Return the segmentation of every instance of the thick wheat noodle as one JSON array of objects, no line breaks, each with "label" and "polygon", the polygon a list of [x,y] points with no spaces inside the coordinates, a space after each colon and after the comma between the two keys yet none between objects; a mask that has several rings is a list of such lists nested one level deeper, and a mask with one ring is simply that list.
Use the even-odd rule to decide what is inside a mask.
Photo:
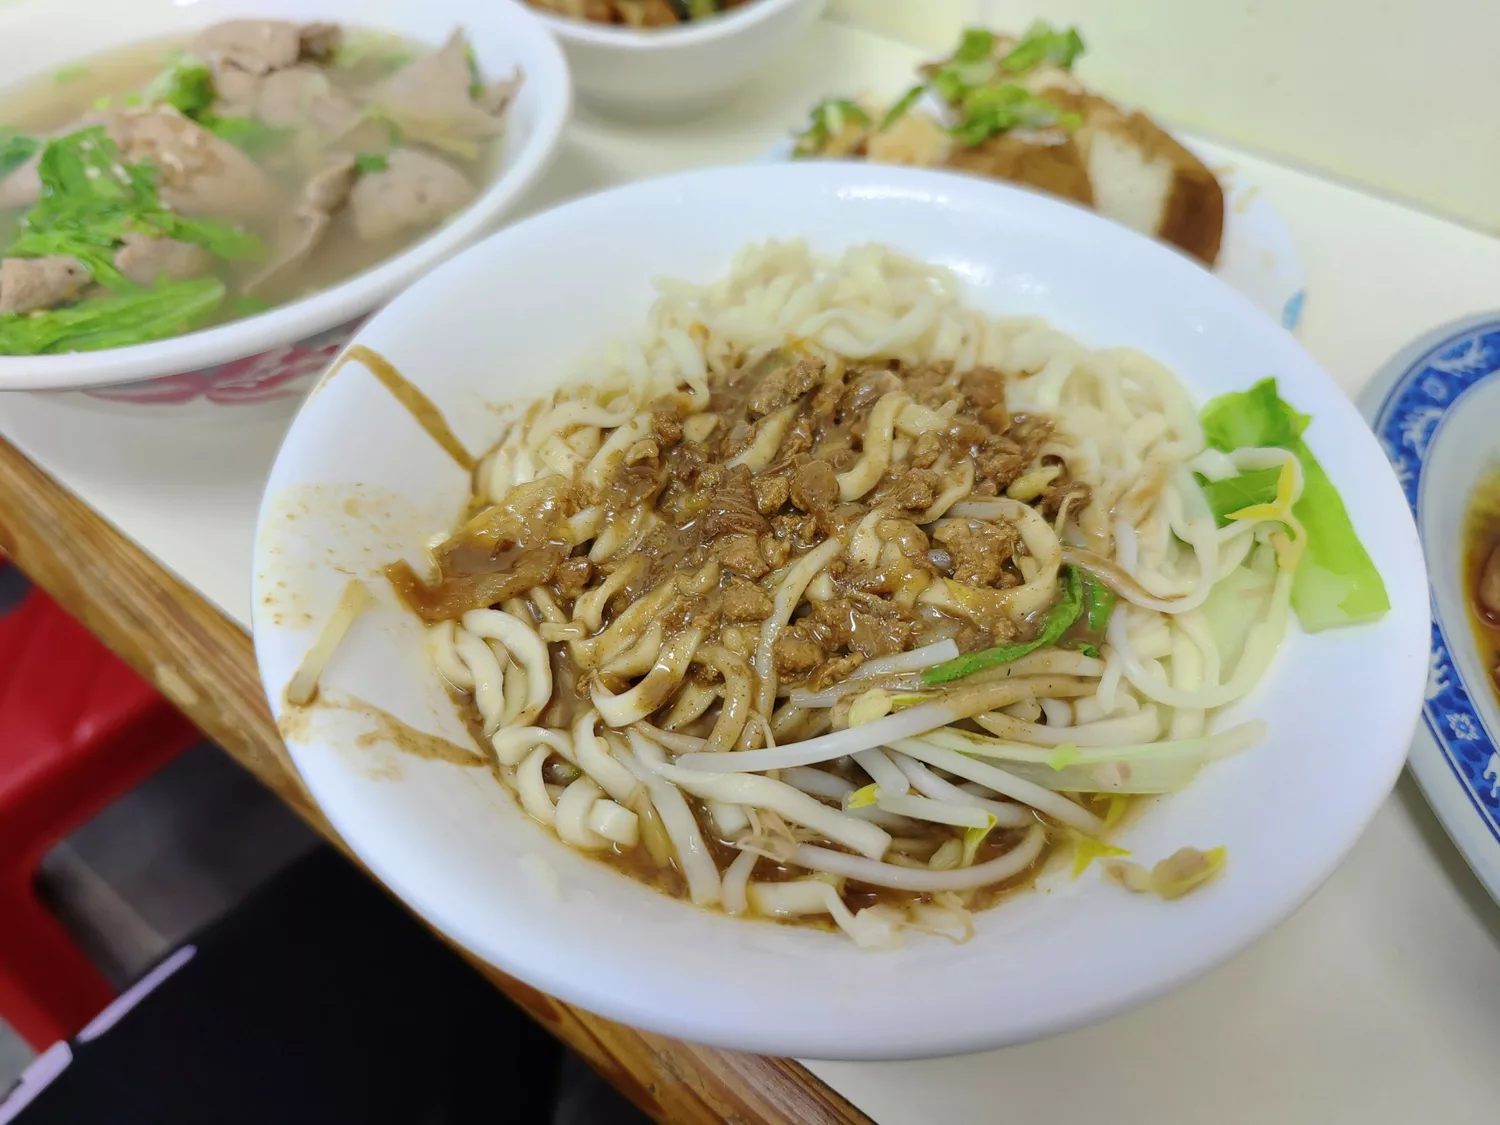
[{"label": "thick wheat noodle", "polygon": [[[995,320],[963,306],[955,278],[877,247],[852,248],[837,265],[816,260],[801,244],[768,243],[738,253],[732,275],[709,286],[666,283],[643,332],[590,360],[585,381],[503,418],[500,439],[473,471],[475,500],[521,505],[520,486],[547,490],[559,506],[549,537],[595,564],[590,581],[573,595],[547,587],[430,630],[431,660],[456,690],[469,692],[496,754],[497,770],[528,812],[582,849],[646,849],[685,878],[690,898],[737,913],[824,914],[860,943],[883,944],[897,927],[965,929],[963,905],[896,898],[852,912],[833,882],[803,877],[809,872],[922,896],[994,886],[1027,872],[1064,828],[1097,836],[1104,821],[1082,803],[995,766],[981,751],[999,745],[1035,778],[1039,760],[1076,785],[1109,775],[1114,757],[1073,769],[1066,755],[1149,755],[1165,736],[1185,736],[1176,755],[1205,753],[1215,708],[1245,693],[1264,672],[1286,623],[1291,582],[1285,538],[1301,534],[1294,520],[1239,520],[1219,529],[1195,473],[1211,481],[1262,468],[1299,464],[1286,451],[1207,451],[1191,402],[1169,372],[1137,353],[1089,351],[1037,321]],[[709,415],[710,400],[737,378],[804,360],[820,364],[825,385],[843,380],[846,361],[865,361],[879,395],[858,400],[851,458],[838,460],[839,535],[826,525],[756,581],[773,605],[758,627],[720,619],[723,566],[710,536],[685,542],[697,569],[664,565],[657,546],[683,513],[671,504],[611,506],[611,480],[625,462],[665,458],[673,441],[660,412],[676,410],[684,441],[718,449],[719,466],[781,473],[807,401],[781,399],[751,424],[737,391]],[[860,611],[888,601],[914,626],[910,649],[866,661],[838,682],[777,676],[780,640],[811,608],[845,597]],[[1058,603],[1067,566],[1091,573],[1119,596],[1104,637],[1079,625],[1061,642],[938,686],[924,683],[926,670],[1017,632],[1023,642]],[[1009,477],[997,480],[966,437],[979,413],[964,374],[981,364],[1006,374],[1001,416],[1050,423]],[[1217,582],[1267,557],[1269,538],[1282,554],[1236,668],[1224,669],[1201,606]],[[955,542],[925,543],[906,521],[928,533],[958,521],[1001,524],[1020,538],[1000,580],[951,578],[964,556]],[[951,862],[964,829],[1025,828],[1021,841],[988,862],[940,870],[921,865],[932,854]],[[938,454],[921,463],[934,490],[925,508],[891,510],[888,497],[932,434],[944,437]],[[955,743],[970,720],[1014,743]],[[566,787],[546,780],[552,754],[581,771]],[[892,584],[882,596],[849,578],[865,570]],[[469,507],[475,529],[500,527],[493,514]],[[928,365],[922,380],[901,384],[901,368]],[[654,566],[663,576],[621,606]],[[714,847],[741,849],[720,867]],[[770,876],[759,854],[787,867]],[[847,638],[825,652],[842,661]],[[893,831],[907,841],[889,856]]]},{"label": "thick wheat noodle", "polygon": [[733,748],[751,715],[753,707],[751,673],[750,668],[743,658],[723,647],[715,645],[701,648],[694,658],[717,670],[723,678],[722,706],[705,748],[709,752],[725,752]]},{"label": "thick wheat noodle", "polygon": [[866,884],[923,893],[970,889],[1004,881],[1022,873],[1040,858],[1046,841],[1046,830],[1038,824],[1029,829],[1020,844],[988,863],[947,871],[916,869],[880,862],[812,845],[802,844],[797,847],[794,858],[797,863],[809,869],[844,876]]},{"label": "thick wheat noodle", "polygon": [[813,578],[842,552],[844,544],[838,539],[830,538],[801,557],[792,565],[776,590],[772,614],[763,623],[756,649],[753,666],[759,684],[755,710],[764,715],[770,715],[776,694],[776,678],[772,655],[776,639],[787,624],[795,607]]}]

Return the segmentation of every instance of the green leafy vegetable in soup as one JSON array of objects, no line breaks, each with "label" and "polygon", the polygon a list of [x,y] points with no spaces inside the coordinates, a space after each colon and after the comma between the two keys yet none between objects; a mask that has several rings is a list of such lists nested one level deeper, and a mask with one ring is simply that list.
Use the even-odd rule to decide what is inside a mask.
[{"label": "green leafy vegetable in soup", "polygon": [[184,57],[175,62],[148,87],[145,97],[148,102],[169,105],[190,118],[197,118],[207,112],[217,98],[212,74],[207,65],[195,59]]},{"label": "green leafy vegetable in soup", "polygon": [[85,301],[74,305],[29,315],[0,314],[0,354],[38,355],[97,350],[151,342],[206,326],[225,298],[225,283],[212,277],[189,281],[161,283],[148,290]]},{"label": "green leafy vegetable in soup", "polygon": [[252,117],[238,116],[221,117],[210,113],[204,113],[198,122],[213,133],[253,158],[267,157],[297,137],[297,130],[270,126]]},{"label": "green leafy vegetable in soup", "polygon": [[0,130],[0,178],[3,178],[29,161],[42,147],[41,142],[35,138],[12,131]]},{"label": "green leafy vegetable in soup", "polygon": [[[504,111],[519,79],[488,85],[461,30],[436,50],[380,33],[345,34],[333,25],[257,19],[210,26],[187,42],[148,44],[90,61],[65,83],[50,77],[0,101],[0,354],[36,355],[135,345],[249,315],[324,288],[399,252],[477,197],[504,129]],[[389,127],[395,120],[420,123],[420,130]]]}]

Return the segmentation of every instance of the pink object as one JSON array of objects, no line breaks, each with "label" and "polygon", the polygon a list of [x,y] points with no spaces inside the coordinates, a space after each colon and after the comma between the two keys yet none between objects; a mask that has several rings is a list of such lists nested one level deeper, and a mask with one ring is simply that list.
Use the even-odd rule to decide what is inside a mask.
[{"label": "pink object", "polygon": [[113,989],[36,897],[33,877],[48,848],[202,737],[190,722],[42,592],[33,588],[19,609],[0,619],[0,1017],[38,1051],[77,1032],[115,997]]},{"label": "pink object", "polygon": [[85,390],[89,396],[113,402],[158,405],[183,405],[200,399],[221,406],[254,405],[276,400],[299,397],[350,340],[366,318],[361,317],[300,341],[209,368],[159,377],[151,380]]}]

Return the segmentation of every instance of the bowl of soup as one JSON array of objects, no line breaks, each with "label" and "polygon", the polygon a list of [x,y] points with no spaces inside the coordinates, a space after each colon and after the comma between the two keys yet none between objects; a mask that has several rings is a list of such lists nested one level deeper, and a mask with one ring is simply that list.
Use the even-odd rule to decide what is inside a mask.
[{"label": "bowl of soup", "polygon": [[459,248],[491,229],[549,164],[571,110],[570,80],[561,52],[528,10],[515,3],[394,4],[373,13],[354,3],[204,2],[187,7],[160,0],[105,5],[94,0],[18,4],[0,14],[0,389],[80,393],[91,404],[199,413],[270,403],[290,407],[372,310]]},{"label": "bowl of soup", "polygon": [[644,120],[680,120],[702,115],[719,107],[802,34],[822,10],[824,0],[526,0],[567,52],[579,91],[591,109],[605,115]]}]

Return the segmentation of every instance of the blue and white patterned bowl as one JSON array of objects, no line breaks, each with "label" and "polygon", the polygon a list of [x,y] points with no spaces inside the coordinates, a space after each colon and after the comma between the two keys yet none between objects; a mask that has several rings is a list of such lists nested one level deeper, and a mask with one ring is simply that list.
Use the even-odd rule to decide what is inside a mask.
[{"label": "blue and white patterned bowl", "polygon": [[1461,535],[1469,497],[1477,483],[1500,459],[1500,312],[1452,323],[1418,340],[1390,361],[1361,397],[1361,406],[1393,464],[1413,511],[1426,556],[1432,595],[1432,652],[1423,713],[1410,754],[1411,770],[1444,826],[1490,892],[1500,901],[1500,706],[1489,685],[1490,676],[1468,621]]}]

